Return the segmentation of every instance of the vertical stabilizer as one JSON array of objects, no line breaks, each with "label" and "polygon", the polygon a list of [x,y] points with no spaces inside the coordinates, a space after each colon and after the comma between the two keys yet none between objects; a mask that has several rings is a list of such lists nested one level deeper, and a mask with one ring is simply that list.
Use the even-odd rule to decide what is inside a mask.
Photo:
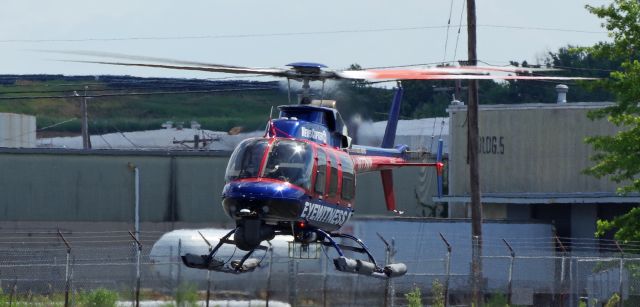
[{"label": "vertical stabilizer", "polygon": [[403,92],[400,82],[398,82],[398,86],[394,95],[385,132],[381,146],[383,148],[392,148],[394,145],[396,134],[399,117],[401,100],[402,100]]},{"label": "vertical stabilizer", "polygon": [[[398,82],[398,86],[394,95],[385,132],[381,146],[383,148],[392,148],[394,145],[398,123],[400,108],[403,92],[400,82]],[[387,209],[387,210],[397,212],[393,187],[392,170],[381,170],[381,176]]]}]

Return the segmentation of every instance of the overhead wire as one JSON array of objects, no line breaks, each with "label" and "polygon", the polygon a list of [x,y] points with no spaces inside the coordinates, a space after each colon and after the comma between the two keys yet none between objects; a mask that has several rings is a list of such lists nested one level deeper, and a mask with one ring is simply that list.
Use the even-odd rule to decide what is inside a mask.
[{"label": "overhead wire", "polygon": [[278,89],[275,87],[256,87],[254,88],[226,89],[206,90],[169,91],[146,92],[130,93],[116,93],[98,94],[80,95],[76,96],[70,95],[61,95],[39,96],[26,96],[4,97],[0,97],[0,100],[13,100],[36,99],[62,99],[77,98],[81,97],[90,98],[116,97],[127,96],[138,96],[161,95],[172,95],[213,93],[246,91],[273,90]]},{"label": "overhead wire", "polygon": [[444,48],[443,62],[447,61],[446,60],[449,32],[451,22],[451,18],[453,10],[453,6],[454,0],[451,0],[450,3],[450,8],[449,15],[447,23]]},{"label": "overhead wire", "polygon": [[[405,31],[448,28],[451,25],[432,25],[430,26],[415,26],[397,27],[343,30],[311,31],[289,32],[261,33],[233,34],[201,35],[165,36],[142,36],[94,38],[49,39],[1,39],[0,43],[66,43],[84,42],[127,41],[162,40],[220,39],[239,38],[283,37],[290,36],[320,35],[335,34],[364,33],[389,32],[398,31]],[[477,27],[508,29],[525,30],[562,32],[593,34],[606,34],[606,31],[598,31],[553,27],[522,26],[514,25],[486,24],[478,24]],[[466,27],[466,24],[461,23],[454,26]]]},{"label": "overhead wire", "polygon": [[16,136],[6,137],[2,140],[7,141],[14,141],[24,136],[29,134],[38,132],[64,124],[79,119],[77,118],[71,118],[51,125],[34,130],[24,132]]},{"label": "overhead wire", "polygon": [[459,22],[457,34],[456,38],[456,42],[454,50],[453,59],[453,61],[455,61],[457,56],[457,52],[460,35],[462,26],[462,20],[465,10],[466,5],[466,1],[464,0],[460,0],[462,1],[462,5]]},{"label": "overhead wire", "polygon": [[[142,77],[129,77],[133,80],[124,80],[114,81],[110,80],[113,76],[108,75],[104,76],[97,76],[107,80],[103,82],[79,83],[46,84],[47,87],[85,86],[103,86],[109,84],[119,84],[152,83],[160,81],[163,82],[171,81],[172,83],[183,84],[190,84],[197,85],[202,84],[202,80],[213,81],[242,79],[246,78],[273,77],[268,75],[249,74],[245,75],[239,75],[223,77],[201,78],[194,79],[180,78],[168,78],[152,77],[148,78]],[[9,75],[12,77],[0,76],[0,80],[13,79],[11,80],[29,79],[29,77],[38,75]],[[40,84],[4,84],[0,83],[0,87],[1,85],[16,87],[28,87],[43,86]],[[114,78],[123,77],[125,76],[117,76]],[[262,82],[270,82],[268,81],[259,81]]]}]

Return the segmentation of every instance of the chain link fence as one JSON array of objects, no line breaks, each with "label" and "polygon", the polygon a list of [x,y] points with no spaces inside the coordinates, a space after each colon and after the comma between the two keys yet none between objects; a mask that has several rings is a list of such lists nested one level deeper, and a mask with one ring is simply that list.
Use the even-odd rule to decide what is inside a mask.
[{"label": "chain link fence", "polygon": [[[263,262],[253,273],[233,274],[190,269],[181,264],[179,255],[195,249],[206,253],[209,247],[186,240],[161,251],[154,250],[154,246],[161,238],[161,232],[142,232],[139,236],[140,247],[128,231],[67,233],[42,231],[1,233],[0,246],[0,304],[42,304],[48,306],[82,306],[98,291],[117,297],[118,305],[133,306],[138,299],[142,304],[168,306],[186,303],[204,306],[209,302],[210,306],[231,304],[283,306],[408,306],[407,295],[416,294],[418,288],[423,304],[428,305],[438,301],[451,305],[468,305],[471,297],[471,260],[468,243],[461,246],[459,238],[449,238],[437,234],[416,236],[395,234],[395,242],[385,251],[384,245],[376,246],[376,257],[405,263],[410,269],[405,276],[392,279],[378,279],[368,276],[339,272],[334,269],[332,259],[336,257],[331,250],[323,248],[317,259],[293,259],[276,245],[273,249],[254,255]],[[640,256],[630,245],[618,246],[614,241],[570,238],[504,238],[486,237],[483,241],[482,269],[483,277],[482,287],[488,305],[506,303],[514,305],[557,306],[600,306],[618,294],[624,306],[633,306],[640,302]],[[242,256],[242,251],[232,250],[224,256],[235,259]],[[416,239],[439,241],[440,247]],[[433,287],[440,287],[444,294],[434,294]],[[400,253],[395,252],[412,245],[411,250]]]}]

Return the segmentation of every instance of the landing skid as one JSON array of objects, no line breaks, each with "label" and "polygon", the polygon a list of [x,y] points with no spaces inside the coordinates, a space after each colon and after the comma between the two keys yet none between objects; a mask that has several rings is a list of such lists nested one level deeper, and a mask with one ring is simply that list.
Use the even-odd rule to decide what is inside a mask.
[{"label": "landing skid", "polygon": [[209,270],[227,273],[239,274],[254,271],[260,264],[262,259],[250,258],[255,250],[263,250],[268,251],[271,247],[266,247],[261,245],[248,252],[240,259],[226,261],[214,256],[220,248],[225,244],[235,245],[235,242],[228,238],[237,231],[237,228],[232,230],[220,239],[219,243],[211,250],[209,254],[203,255],[190,254],[190,253],[181,256],[182,261],[187,267],[199,269]]},{"label": "landing skid", "polygon": [[[340,257],[332,259],[336,270],[347,273],[354,273],[383,279],[403,276],[407,271],[406,265],[402,263],[389,264],[383,267],[378,264],[364,243],[356,237],[351,235],[338,233],[328,233],[321,230],[317,229],[313,231],[318,235],[318,240],[322,245],[334,248]],[[246,253],[241,259],[233,260],[223,260],[214,256],[224,244],[236,245],[234,241],[228,238],[237,231],[237,228],[227,233],[209,253],[204,255],[188,254],[181,256],[183,262],[187,267],[236,274],[250,272],[256,269],[261,263],[261,259],[254,258],[250,258],[255,250],[260,250],[269,251],[271,247],[267,247],[260,245],[254,249]],[[344,255],[344,250],[351,251],[366,255],[369,261],[349,258]],[[337,243],[333,238],[341,238],[351,240],[359,246],[352,246]]]},{"label": "landing skid", "polygon": [[[321,230],[315,230],[322,238],[322,245],[333,247],[340,256],[333,259],[336,270],[348,273],[353,273],[370,276],[383,279],[403,276],[407,271],[406,265],[402,263],[389,264],[383,267],[379,266],[374,258],[364,243],[356,237],[351,235],[338,233],[328,233]],[[344,255],[343,250],[348,250],[367,255],[369,261],[349,258]],[[339,244],[332,238],[343,238],[351,240],[358,244],[360,247]]]}]

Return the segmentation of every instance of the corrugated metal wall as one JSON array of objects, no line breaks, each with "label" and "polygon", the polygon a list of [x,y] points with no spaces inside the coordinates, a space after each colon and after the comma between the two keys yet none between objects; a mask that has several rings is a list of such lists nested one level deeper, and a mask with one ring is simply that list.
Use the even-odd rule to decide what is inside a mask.
[{"label": "corrugated metal wall", "polygon": [[[482,106],[479,111],[480,157],[481,192],[486,193],[562,193],[585,192],[615,192],[616,185],[607,178],[597,179],[581,172],[593,164],[590,159],[593,153],[591,146],[584,143],[584,139],[589,136],[614,134],[618,128],[605,120],[593,121],[587,118],[587,113],[595,108],[602,108],[605,104],[599,103],[573,103],[569,104],[539,104]],[[450,184],[449,189],[451,195],[469,195],[468,167],[466,161],[466,144],[467,140],[466,107],[451,107],[449,173]]]},{"label": "corrugated metal wall", "polygon": [[[141,222],[203,222],[222,223],[230,221],[221,209],[220,197],[224,182],[224,174],[229,153],[195,152],[92,151],[88,153],[80,150],[52,150],[48,149],[16,150],[5,149],[0,151],[0,221],[132,221],[134,212],[134,176],[130,165],[135,165],[140,169],[141,197]],[[380,176],[376,174],[358,176],[356,215],[393,215],[385,211]],[[419,168],[405,168],[395,172],[396,196],[400,210],[405,210],[409,215],[420,212],[414,191],[418,184]]]},{"label": "corrugated metal wall", "polygon": [[[523,193],[545,195],[558,195],[564,193],[576,195],[587,195],[591,193],[614,193],[617,185],[608,178],[598,179],[592,176],[586,175],[582,172],[593,164],[591,157],[594,153],[590,145],[585,144],[584,139],[589,136],[614,134],[619,129],[605,120],[592,121],[587,116],[589,111],[611,105],[610,103],[566,103],[564,104],[542,104],[496,105],[481,106],[479,111],[480,189],[483,194],[492,193],[496,195],[517,195]],[[450,110],[449,179],[449,195],[466,197],[470,195],[467,157],[467,135],[466,106],[451,106]],[[513,213],[520,218],[529,218],[528,207],[517,208],[503,204],[484,203],[483,206],[484,216],[490,218],[506,218]],[[449,213],[450,217],[468,217],[468,205],[459,203],[449,203]]]}]

